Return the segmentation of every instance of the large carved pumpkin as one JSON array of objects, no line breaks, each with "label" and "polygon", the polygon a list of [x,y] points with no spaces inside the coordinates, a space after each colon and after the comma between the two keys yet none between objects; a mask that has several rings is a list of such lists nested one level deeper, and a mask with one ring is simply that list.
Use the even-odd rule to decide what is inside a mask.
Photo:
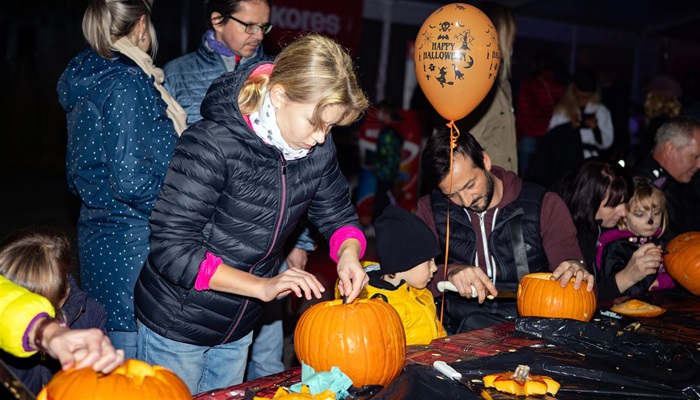
[{"label": "large carved pumpkin", "polygon": [[670,241],[666,247],[667,254],[664,257],[664,261],[665,267],[668,273],[673,279],[690,292],[697,296],[700,296],[700,232],[687,232],[677,236]]},{"label": "large carved pumpkin", "polygon": [[161,366],[152,366],[145,362],[134,359],[128,359],[124,364],[108,374],[103,374],[95,371],[91,368],[84,368],[77,370],[60,371],[52,379],[39,393],[37,400],[143,400],[149,399],[191,400],[192,396],[184,383],[175,373]]},{"label": "large carved pumpkin", "polygon": [[337,367],[353,381],[353,386],[360,387],[367,385],[380,385],[385,386],[399,375],[404,365],[406,346],[405,332],[399,315],[391,305],[379,299],[359,299],[346,305],[342,299],[318,303],[305,311],[298,322],[294,334],[294,345],[298,360],[311,366],[317,371],[330,371],[333,366]]},{"label": "large carved pumpkin", "polygon": [[517,293],[517,306],[520,316],[529,316],[553,318],[568,318],[588,322],[592,317],[596,308],[596,298],[594,292],[587,291],[585,282],[578,290],[573,287],[574,281],[573,277],[566,287],[561,287],[560,282],[551,280],[552,273],[546,272],[526,274],[520,281]]}]

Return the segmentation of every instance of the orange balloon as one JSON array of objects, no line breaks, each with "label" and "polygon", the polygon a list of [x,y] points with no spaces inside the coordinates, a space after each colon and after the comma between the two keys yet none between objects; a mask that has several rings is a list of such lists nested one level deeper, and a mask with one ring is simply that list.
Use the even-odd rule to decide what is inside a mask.
[{"label": "orange balloon", "polygon": [[443,6],[432,13],[422,25],[416,39],[414,57],[417,80],[426,97],[440,115],[450,121],[462,119],[472,111],[486,96],[497,78],[501,57],[496,29],[490,19],[479,9],[471,5],[460,3],[454,3]]}]

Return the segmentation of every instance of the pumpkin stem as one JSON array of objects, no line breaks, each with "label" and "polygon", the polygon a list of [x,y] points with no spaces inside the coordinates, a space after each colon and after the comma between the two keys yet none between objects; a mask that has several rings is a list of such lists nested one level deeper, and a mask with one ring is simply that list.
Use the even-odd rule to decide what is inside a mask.
[{"label": "pumpkin stem", "polygon": [[518,365],[518,366],[512,376],[511,379],[521,382],[524,382],[528,380],[530,372],[530,367],[526,365]]}]

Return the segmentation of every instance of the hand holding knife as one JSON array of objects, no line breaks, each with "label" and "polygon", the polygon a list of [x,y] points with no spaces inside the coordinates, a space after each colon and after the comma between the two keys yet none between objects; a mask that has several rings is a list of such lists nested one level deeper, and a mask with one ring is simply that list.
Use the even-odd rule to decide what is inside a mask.
[{"label": "hand holding knife", "polygon": [[[448,281],[440,281],[437,283],[437,287],[440,292],[449,291],[458,292],[457,288],[452,282]],[[503,291],[499,290],[497,298],[517,298],[517,293],[508,291]],[[474,298],[478,297],[478,293],[476,288],[472,283],[471,288],[471,297]],[[487,299],[492,300],[496,298],[496,297],[490,294],[486,296]]]}]

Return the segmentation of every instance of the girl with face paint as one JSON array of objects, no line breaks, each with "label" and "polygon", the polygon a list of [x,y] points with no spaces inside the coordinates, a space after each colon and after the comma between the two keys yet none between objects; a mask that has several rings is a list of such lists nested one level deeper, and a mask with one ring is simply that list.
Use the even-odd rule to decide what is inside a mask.
[{"label": "girl with face paint", "polygon": [[617,285],[607,285],[618,288],[618,292],[599,293],[599,301],[605,301],[623,295],[635,295],[646,291],[667,289],[675,286],[663,265],[663,251],[658,240],[666,227],[668,218],[665,197],[662,191],[654,186],[647,180],[636,182],[633,196],[626,205],[626,216],[620,219],[618,228],[606,232],[601,236],[597,245],[596,272],[598,281],[613,279]]}]

